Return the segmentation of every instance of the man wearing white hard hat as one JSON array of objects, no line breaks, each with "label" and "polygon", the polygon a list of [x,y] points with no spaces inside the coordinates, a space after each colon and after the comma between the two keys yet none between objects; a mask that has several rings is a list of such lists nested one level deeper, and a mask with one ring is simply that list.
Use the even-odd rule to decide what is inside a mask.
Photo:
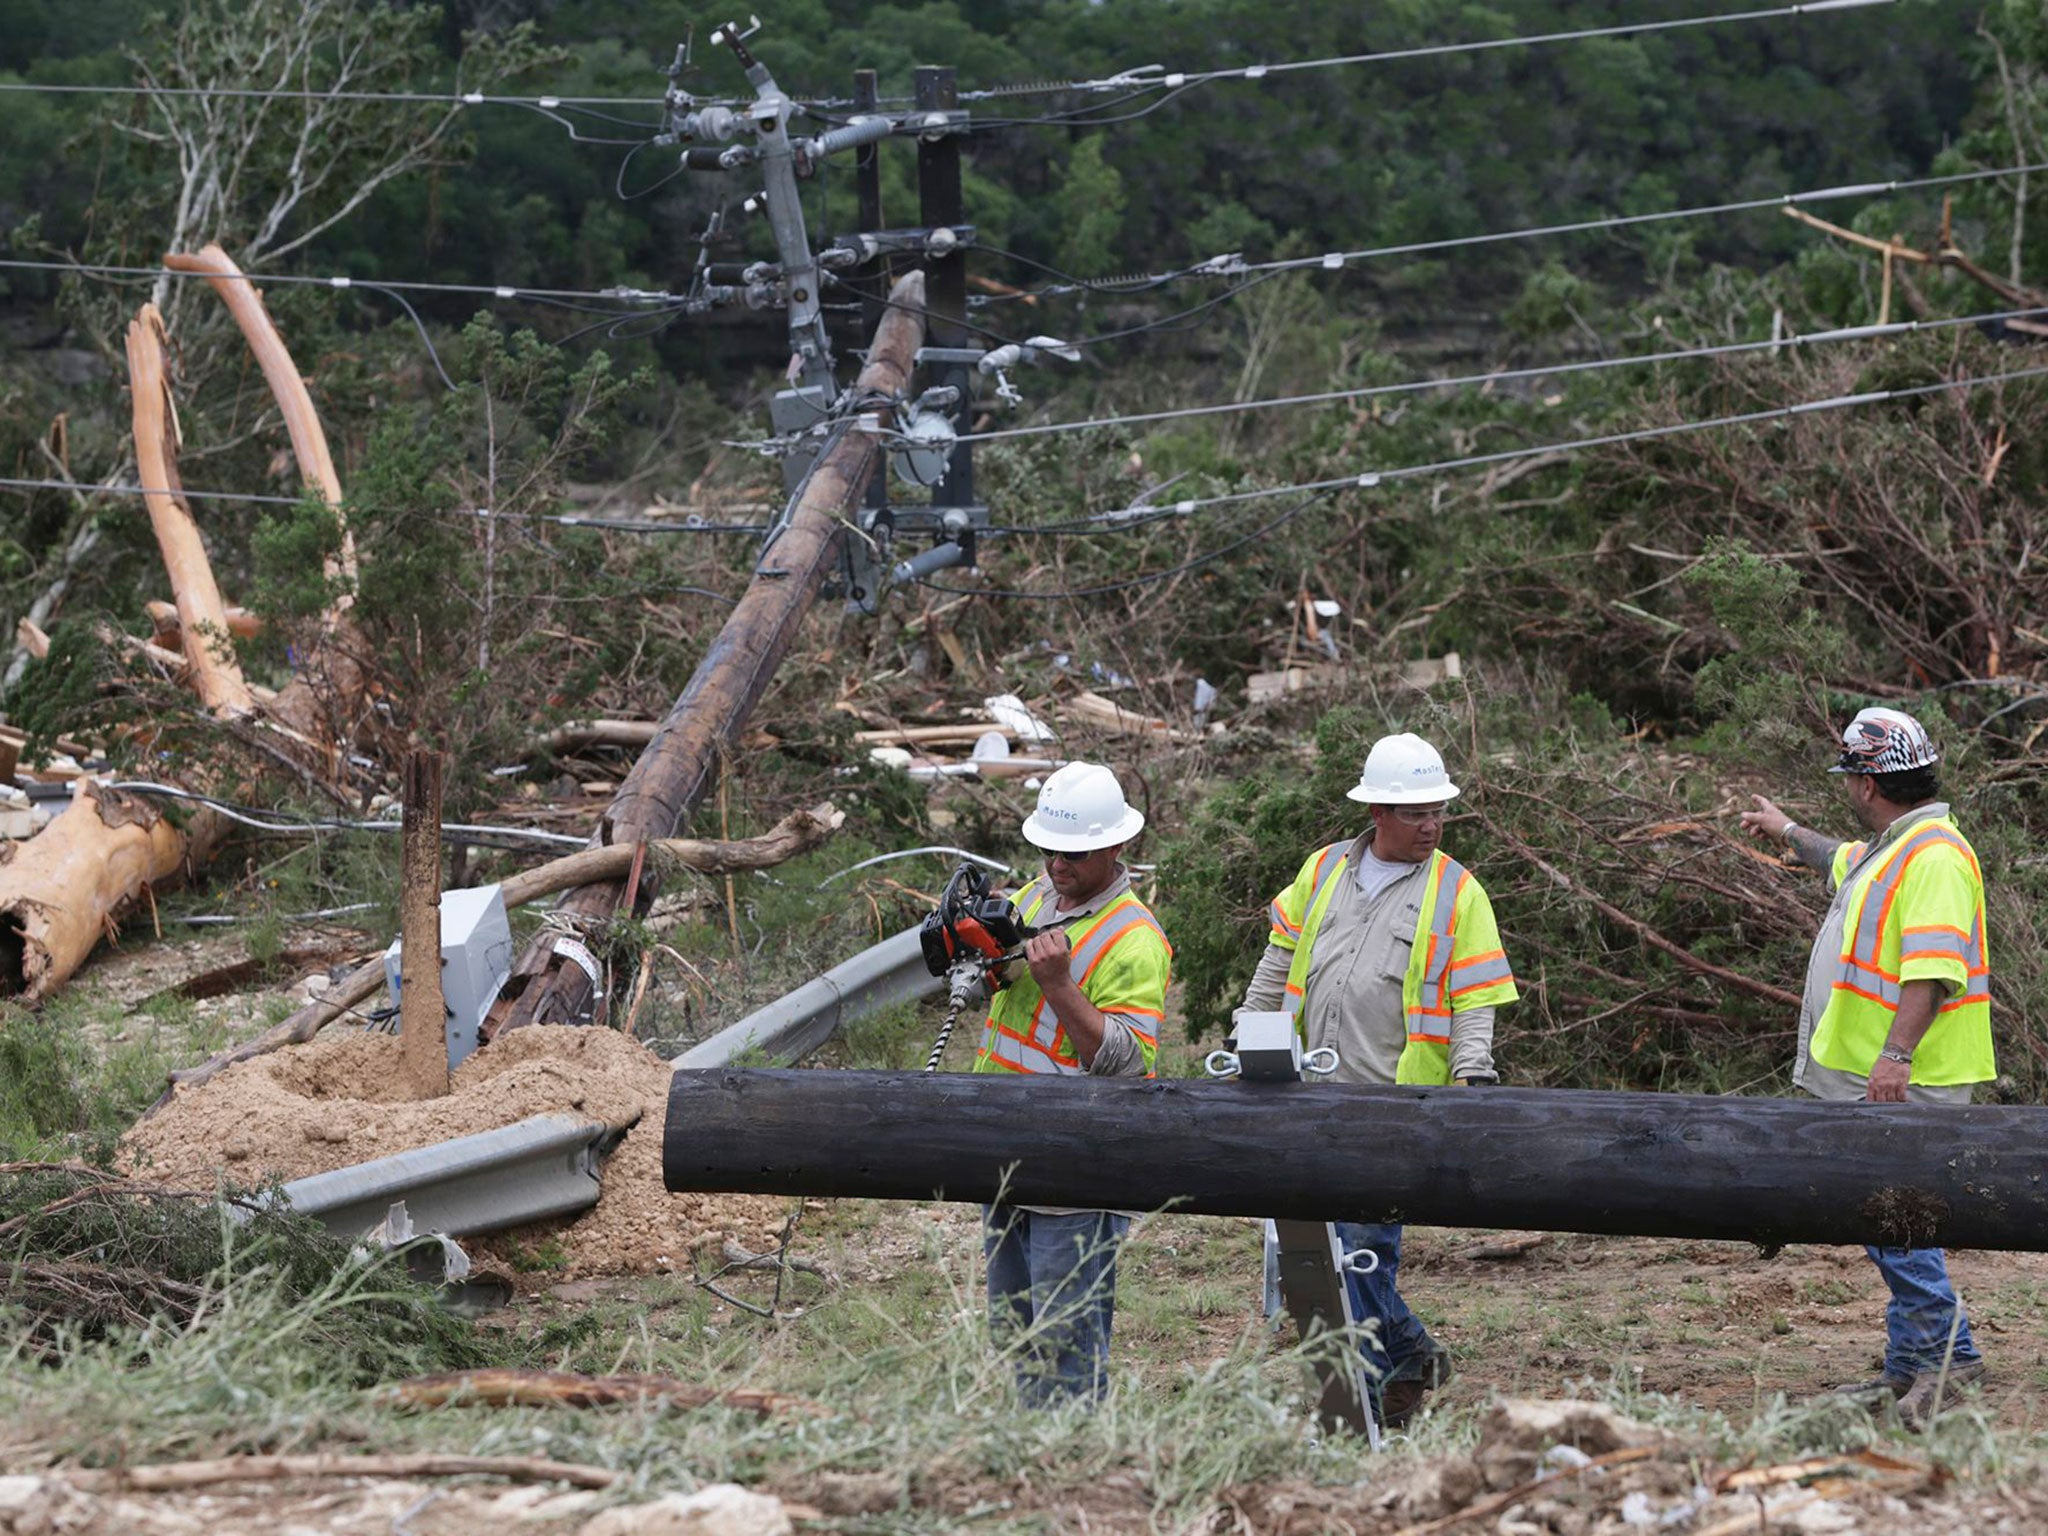
[{"label": "man wearing white hard hat", "polygon": [[[1811,952],[1799,1019],[1794,1084],[1824,1101],[1968,1105],[1975,1084],[1995,1078],[1983,879],[1977,857],[1940,799],[1936,748],[1918,720],[1895,709],[1869,707],[1844,730],[1834,774],[1843,775],[1852,812],[1870,837],[1843,843],[1800,825],[1762,795],[1740,819],[1753,832],[1786,846],[1799,863],[1829,878],[1835,894]],[[1919,1429],[1987,1370],[1949,1278],[1943,1250],[1867,1247],[1888,1285],[1887,1350],[1879,1377],[1841,1390],[1878,1401],[1895,1400],[1907,1425]]]},{"label": "man wearing white hard hat", "polygon": [[[1436,749],[1412,733],[1377,740],[1349,797],[1368,806],[1373,824],[1355,839],[1317,849],[1271,905],[1269,943],[1244,997],[1244,1009],[1291,1011],[1306,1050],[1335,1048],[1336,1080],[1364,1084],[1477,1084],[1497,1081],[1492,1049],[1495,1010],[1518,996],[1489,900],[1478,879],[1439,849],[1448,803],[1459,795]],[[1356,1316],[1376,1334],[1361,1346],[1378,1392],[1381,1422],[1398,1427],[1420,1407],[1423,1395],[1450,1376],[1450,1359],[1396,1290],[1401,1233],[1399,1224],[1337,1223],[1346,1250],[1370,1248],[1380,1260],[1372,1274],[1346,1273]]]},{"label": "man wearing white hard hat", "polygon": [[[1024,945],[1025,974],[1011,975],[996,992],[973,1071],[1027,1074],[1152,1076],[1173,952],[1151,910],[1133,892],[1121,852],[1145,824],[1109,768],[1075,761],[1048,775],[1021,833],[1046,854],[1043,872],[1010,898],[1024,923],[1039,929]],[[991,1324],[997,1338],[1017,1346],[1019,1393],[1031,1405],[1103,1394],[1113,1316],[1117,1251],[1130,1222],[1123,1213],[995,1205],[984,1210]]]}]

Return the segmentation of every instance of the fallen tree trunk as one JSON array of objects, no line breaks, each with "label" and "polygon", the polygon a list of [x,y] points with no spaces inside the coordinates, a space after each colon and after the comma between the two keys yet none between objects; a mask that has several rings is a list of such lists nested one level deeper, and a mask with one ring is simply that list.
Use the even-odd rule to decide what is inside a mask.
[{"label": "fallen tree trunk", "polygon": [[[648,863],[667,862],[702,873],[717,874],[772,867],[822,844],[841,824],[845,816],[828,802],[811,809],[791,813],[758,838],[731,841],[667,840],[647,845]],[[384,983],[382,953],[353,970],[318,1001],[305,1006],[256,1038],[219,1053],[196,1067],[171,1071],[165,1092],[142,1114],[145,1120],[168,1103],[179,1087],[201,1084],[233,1064],[312,1039],[320,1030],[373,995]],[[508,910],[594,880],[624,878],[637,850],[628,846],[583,850],[502,881],[500,894]]]},{"label": "fallen tree trunk", "polygon": [[[786,652],[827,573],[837,565],[849,518],[855,514],[881,456],[879,434],[844,420],[808,474],[785,525],[768,540],[749,586],[615,797],[593,840],[600,844],[630,845],[672,836],[709,789],[724,753],[736,749],[748,719]],[[578,1023],[590,1020],[596,1005],[591,978],[557,945],[570,934],[555,930],[538,935],[521,954],[485,1029],[487,1035],[533,1023]],[[855,387],[856,399],[898,400],[907,388],[925,331],[923,274],[912,273],[896,282]],[[577,888],[558,909],[568,924],[593,925],[614,915],[624,894],[621,881],[609,880]],[[643,908],[658,894],[658,879],[642,879],[635,896]]]},{"label": "fallen tree trunk", "polygon": [[[112,925],[114,913],[133,896],[180,873],[189,851],[191,834],[175,826],[153,802],[80,779],[72,806],[26,842],[0,842],[0,997],[35,1004],[64,983]],[[196,819],[208,840],[218,835],[221,819],[208,813]]]},{"label": "fallen tree trunk", "polygon": [[1741,1240],[1772,1247],[1794,1242],[2048,1250],[2048,1109],[1982,1106],[1961,1108],[1503,1088],[1427,1088],[955,1074],[723,1070],[674,1074],[664,1137],[664,1179],[669,1190],[1018,1204]]}]

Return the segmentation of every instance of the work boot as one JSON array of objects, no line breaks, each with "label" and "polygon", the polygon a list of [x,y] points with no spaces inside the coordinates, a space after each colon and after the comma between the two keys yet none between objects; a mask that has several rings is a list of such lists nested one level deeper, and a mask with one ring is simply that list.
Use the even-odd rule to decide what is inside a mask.
[{"label": "work boot", "polygon": [[1417,1357],[1420,1367],[1420,1380],[1426,1389],[1434,1390],[1445,1386],[1455,1374],[1452,1356],[1444,1346],[1432,1337],[1427,1339]]},{"label": "work boot", "polygon": [[1897,1404],[1901,1420],[1908,1429],[1918,1431],[1926,1428],[1938,1414],[1960,1402],[1969,1388],[1982,1382],[1988,1373],[1985,1363],[1981,1359],[1965,1362],[1953,1362],[1944,1370],[1925,1371],[1917,1375]]},{"label": "work boot", "polygon": [[1868,1403],[1875,1408],[1887,1401],[1897,1401],[1903,1399],[1913,1387],[1916,1378],[1883,1373],[1873,1379],[1839,1386],[1832,1389],[1831,1395]]},{"label": "work boot", "polygon": [[1381,1426],[1387,1429],[1398,1429],[1404,1427],[1420,1409],[1429,1387],[1420,1379],[1408,1378],[1385,1383],[1380,1394],[1379,1414]]}]

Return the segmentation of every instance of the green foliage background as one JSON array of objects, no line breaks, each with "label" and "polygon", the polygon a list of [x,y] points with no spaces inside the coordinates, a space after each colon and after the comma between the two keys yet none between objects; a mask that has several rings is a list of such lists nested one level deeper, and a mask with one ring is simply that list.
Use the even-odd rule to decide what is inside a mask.
[{"label": "green foliage background", "polygon": [[[1945,737],[1957,803],[1992,872],[2010,1097],[2038,1099],[2048,1047],[2028,1021],[2048,1006],[2031,913],[2040,889],[2039,693],[2048,629],[2031,534],[2048,470],[2048,394],[2036,379],[1384,484],[1302,503],[1258,500],[1081,539],[1071,526],[1144,495],[1171,501],[1400,468],[2026,367],[2025,336],[1960,326],[1913,337],[1358,398],[1322,409],[1203,417],[991,444],[977,479],[1006,533],[982,546],[989,584],[1029,599],[900,593],[872,623],[822,610],[757,717],[769,740],[730,768],[736,832],[829,794],[854,812],[830,866],[907,842],[957,841],[1022,858],[1014,787],[940,799],[858,759],[836,701],[922,715],[1002,689],[1045,695],[1107,670],[1136,680],[1124,701],[1182,719],[1194,677],[1218,685],[1231,734],[1170,755],[1099,742],[1144,799],[1191,1035],[1214,1033],[1258,954],[1265,904],[1310,847],[1356,829],[1341,793],[1372,735],[1409,727],[1444,743],[1468,792],[1449,844],[1492,888],[1526,994],[1504,1027],[1503,1061],[1522,1080],[1668,1087],[1781,1085],[1787,1014],[1819,897],[1729,831],[1751,791],[1831,825],[1815,744],[1859,702],[1908,701]],[[283,264],[356,286],[274,286],[267,296],[333,436],[363,561],[355,599],[379,689],[361,746],[377,762],[423,740],[451,751],[450,814],[490,809],[535,733],[569,716],[663,711],[752,570],[752,540],[648,539],[544,519],[653,497],[759,508],[781,500],[772,469],[727,446],[758,436],[786,352],[775,319],[623,327],[576,309],[421,295],[416,327],[370,280],[682,289],[709,214],[752,190],[744,177],[671,176],[666,150],[576,142],[545,116],[479,106],[432,156]],[[1882,9],[1219,83],[1153,104],[1053,92],[979,102],[966,179],[980,274],[1017,284],[1160,268],[1230,250],[1255,259],[1392,245],[2042,159],[2047,41],[2036,6],[1905,0]],[[1874,262],[1769,208],[1588,238],[1512,242],[1285,276],[1226,296],[1213,285],[977,307],[994,334],[1131,335],[1020,378],[1028,403],[1004,425],[1606,360],[1874,322],[1885,302]],[[791,92],[840,97],[862,65],[900,96],[920,62],[956,64],[963,88],[1385,50],[1694,14],[1681,0],[1288,5],[1232,0],[1021,0],[904,6],[813,0],[774,9],[753,45]],[[66,731],[113,733],[129,760],[170,776],[221,743],[105,643],[162,590],[158,556],[137,510],[50,491],[0,501],[0,623],[66,581],[50,663],[26,669],[1,707],[45,744]],[[683,3],[451,3],[351,10],[396,84],[636,98],[587,134],[644,140],[675,44],[700,25],[690,90],[739,93],[740,75]],[[11,252],[152,261],[171,169],[125,98],[0,94],[0,222]],[[17,272],[0,279],[0,464],[11,475],[119,476],[128,450],[118,333],[137,293]],[[176,57],[217,67],[198,10],[127,0],[0,0],[0,69],[39,83],[123,83]],[[323,601],[329,515],[290,501],[208,503],[203,521],[223,587],[269,620],[242,660],[258,683],[280,684]],[[912,881],[747,890],[757,941],[660,1030],[722,1020],[918,910]],[[187,481],[294,498],[303,492],[237,339],[196,303],[178,320]],[[1990,176],[1955,190],[1948,233],[2008,283],[2048,279],[2043,203]],[[1338,600],[1353,686],[1248,711],[1243,680],[1284,654],[1299,592]],[[1824,208],[1858,232],[1933,242],[1942,199],[1898,193]],[[1940,322],[2003,303],[1949,268],[1911,273],[1912,313]],[[1464,682],[1426,694],[1392,684],[1383,666],[1454,649],[1469,658]],[[853,227],[852,181],[837,165],[805,189],[814,234]],[[915,218],[912,150],[892,142],[880,157],[889,220]],[[679,931],[690,956],[722,953],[736,927],[715,913]],[[338,898],[348,859],[265,878]],[[765,221],[738,219],[720,260],[768,254]],[[304,788],[272,777],[251,792],[288,805]],[[249,207],[281,169],[259,161]],[[1114,125],[1046,119],[1085,107]],[[420,127],[395,113],[386,149]]]}]

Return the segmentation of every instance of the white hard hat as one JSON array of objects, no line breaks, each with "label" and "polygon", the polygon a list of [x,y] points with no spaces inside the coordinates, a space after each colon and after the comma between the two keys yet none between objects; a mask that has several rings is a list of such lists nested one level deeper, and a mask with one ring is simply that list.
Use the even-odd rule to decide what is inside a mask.
[{"label": "white hard hat", "polygon": [[1365,761],[1359,783],[1346,793],[1350,799],[1369,804],[1405,805],[1442,803],[1458,797],[1460,789],[1449,781],[1440,752],[1412,732],[1382,737],[1372,746]]},{"label": "white hard hat", "polygon": [[1118,779],[1110,769],[1097,764],[1070,762],[1047,777],[1040,789],[1036,810],[1023,822],[1022,836],[1040,849],[1063,852],[1084,852],[1125,843],[1144,827],[1144,814],[1127,804]]}]

